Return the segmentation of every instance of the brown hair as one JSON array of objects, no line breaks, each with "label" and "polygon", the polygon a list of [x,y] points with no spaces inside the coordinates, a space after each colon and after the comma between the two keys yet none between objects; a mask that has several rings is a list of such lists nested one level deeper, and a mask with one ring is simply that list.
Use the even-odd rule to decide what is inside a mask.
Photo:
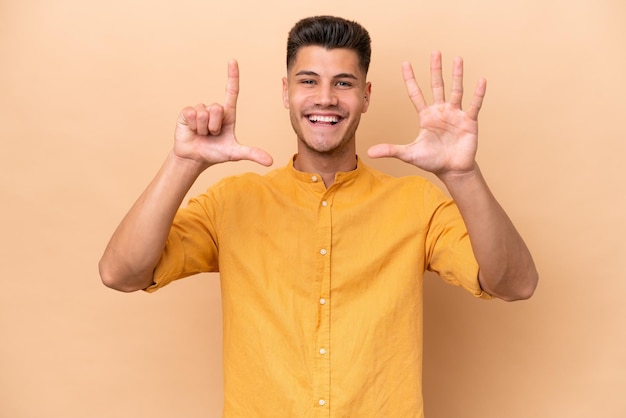
[{"label": "brown hair", "polygon": [[366,75],[369,67],[371,52],[371,40],[369,34],[366,29],[356,22],[333,16],[316,16],[302,19],[296,23],[289,33],[287,44],[287,69],[289,69],[295,61],[298,50],[302,47],[309,46],[320,46],[327,49],[344,48],[352,50],[356,52],[359,59],[359,66]]}]

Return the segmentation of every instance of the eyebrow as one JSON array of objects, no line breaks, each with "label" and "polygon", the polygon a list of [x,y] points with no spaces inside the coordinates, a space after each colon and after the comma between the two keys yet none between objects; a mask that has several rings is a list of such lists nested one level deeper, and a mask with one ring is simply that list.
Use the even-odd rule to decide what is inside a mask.
[{"label": "eyebrow", "polygon": [[[307,70],[302,70],[295,74],[295,76],[311,76],[320,77],[318,76],[320,75],[313,71]],[[347,78],[351,79],[358,80],[358,77],[351,73],[340,73],[336,75],[332,78]]]}]

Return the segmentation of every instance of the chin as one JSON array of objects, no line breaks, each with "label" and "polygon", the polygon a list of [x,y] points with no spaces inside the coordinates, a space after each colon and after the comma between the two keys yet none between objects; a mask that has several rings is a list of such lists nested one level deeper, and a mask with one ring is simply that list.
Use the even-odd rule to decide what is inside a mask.
[{"label": "chin", "polygon": [[301,137],[300,141],[307,149],[316,153],[323,154],[334,154],[340,152],[346,148],[349,142],[342,139],[309,139],[302,139]]}]

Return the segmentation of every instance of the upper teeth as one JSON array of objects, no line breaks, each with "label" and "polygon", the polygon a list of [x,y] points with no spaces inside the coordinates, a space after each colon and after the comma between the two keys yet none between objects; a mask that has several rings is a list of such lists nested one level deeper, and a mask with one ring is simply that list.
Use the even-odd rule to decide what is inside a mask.
[{"label": "upper teeth", "polygon": [[328,116],[314,115],[310,115],[308,119],[312,122],[319,122],[334,123],[338,122],[339,118],[338,116]]}]

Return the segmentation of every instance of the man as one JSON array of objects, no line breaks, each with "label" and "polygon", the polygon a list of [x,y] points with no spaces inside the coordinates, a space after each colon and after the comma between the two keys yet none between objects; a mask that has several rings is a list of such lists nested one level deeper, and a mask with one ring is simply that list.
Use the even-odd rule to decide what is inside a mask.
[{"label": "man", "polygon": [[491,194],[475,161],[477,142],[477,120],[487,83],[480,79],[467,112],[461,109],[463,64],[460,58],[454,59],[451,97],[445,101],[440,53],[431,54],[433,105],[427,105],[408,62],[401,67],[409,95],[419,115],[420,131],[416,141],[407,145],[380,144],[368,151],[371,158],[394,157],[436,174],[450,191],[453,201],[420,176],[394,178],[365,166],[356,154],[355,135],[361,115],[368,110],[372,86],[366,79],[370,56],[370,37],[358,23],[324,15],[299,21],[289,33],[287,52],[287,75],[283,80],[283,100],[298,140],[297,153],[289,164],[263,176],[251,173],[225,178],[180,210],[179,205],[201,171],[224,161],[250,160],[269,167],[273,160],[265,151],[239,144],[234,133],[239,82],[238,63],[229,61],[225,103],[184,108],[178,119],[173,149],[157,175],[129,212],[115,232],[99,264],[103,283],[120,291],[155,290],[176,279],[200,272],[220,271],[223,304],[225,417],[422,417],[421,373],[422,351],[422,283],[424,270],[436,271],[446,281],[465,288],[477,297],[516,300],[532,296],[538,276],[530,253],[507,216]]}]

